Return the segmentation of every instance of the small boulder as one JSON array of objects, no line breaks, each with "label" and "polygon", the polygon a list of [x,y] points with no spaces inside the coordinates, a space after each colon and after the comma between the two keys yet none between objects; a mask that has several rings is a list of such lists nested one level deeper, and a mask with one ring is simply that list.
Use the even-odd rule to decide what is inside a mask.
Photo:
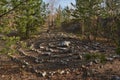
[{"label": "small boulder", "polygon": [[112,76],[111,80],[120,80],[120,77],[118,76]]},{"label": "small boulder", "polygon": [[70,41],[63,41],[59,43],[58,46],[61,47],[69,47],[71,43]]},{"label": "small boulder", "polygon": [[109,61],[113,61],[114,59],[115,58],[107,57],[106,60]]}]

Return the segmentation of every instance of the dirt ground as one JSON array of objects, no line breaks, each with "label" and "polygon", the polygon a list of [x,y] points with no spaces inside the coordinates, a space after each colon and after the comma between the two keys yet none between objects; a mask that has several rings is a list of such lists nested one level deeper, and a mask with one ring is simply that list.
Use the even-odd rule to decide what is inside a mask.
[{"label": "dirt ground", "polygon": [[[115,54],[115,47],[112,45],[110,45],[105,42],[93,42],[83,41],[73,36],[70,36],[62,34],[42,34],[38,37],[27,41],[29,48],[30,49],[25,49],[21,47],[18,50],[19,54],[16,54],[12,56],[8,56],[4,54],[0,54],[0,80],[120,80],[120,56]],[[91,58],[88,60],[89,57],[86,57],[86,54],[95,54],[104,55],[105,57],[104,61],[102,63],[100,58]]]}]

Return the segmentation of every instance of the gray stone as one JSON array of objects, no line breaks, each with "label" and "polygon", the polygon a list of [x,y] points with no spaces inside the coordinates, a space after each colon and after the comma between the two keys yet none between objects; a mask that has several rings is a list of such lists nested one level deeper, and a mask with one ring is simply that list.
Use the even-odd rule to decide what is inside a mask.
[{"label": "gray stone", "polygon": [[97,70],[96,69],[92,69],[91,72],[92,74],[93,72],[93,74],[97,72]]},{"label": "gray stone", "polygon": [[120,80],[120,77],[118,76],[112,76],[111,80]]},{"label": "gray stone", "polygon": [[88,63],[87,66],[92,66],[93,64],[92,60],[91,62]]},{"label": "gray stone", "polygon": [[45,49],[45,47],[40,45],[39,48],[41,49]]},{"label": "gray stone", "polygon": [[82,55],[79,54],[79,59],[83,60],[81,59],[83,59]]},{"label": "gray stone", "polygon": [[103,65],[101,65],[97,68],[103,68]]},{"label": "gray stone", "polygon": [[113,61],[113,58],[109,57],[107,57],[106,60],[109,61]]},{"label": "gray stone", "polygon": [[40,62],[38,58],[36,58],[35,61],[35,63],[39,63]]},{"label": "gray stone", "polygon": [[99,64],[100,63],[100,59],[96,59],[93,61],[95,64]]},{"label": "gray stone", "polygon": [[51,54],[51,52],[46,52],[42,53],[44,56],[50,56]]},{"label": "gray stone", "polygon": [[115,59],[120,57],[119,55],[114,55],[111,57]]},{"label": "gray stone", "polygon": [[63,47],[69,47],[71,43],[70,41],[63,41],[59,43],[58,46]]},{"label": "gray stone", "polygon": [[42,76],[44,77],[48,74],[45,72],[46,71],[42,72]]},{"label": "gray stone", "polygon": [[73,51],[71,49],[67,48],[66,49],[60,50],[59,49],[59,53],[71,53]]},{"label": "gray stone", "polygon": [[36,49],[36,52],[40,54],[42,52],[40,50]]}]

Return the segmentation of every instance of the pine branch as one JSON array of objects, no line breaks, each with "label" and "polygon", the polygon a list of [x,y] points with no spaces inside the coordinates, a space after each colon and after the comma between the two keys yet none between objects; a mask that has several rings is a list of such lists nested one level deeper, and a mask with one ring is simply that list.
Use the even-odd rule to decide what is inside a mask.
[{"label": "pine branch", "polygon": [[17,5],[12,9],[0,15],[0,18],[8,14],[16,9],[25,2],[29,1],[27,0],[24,1]]}]

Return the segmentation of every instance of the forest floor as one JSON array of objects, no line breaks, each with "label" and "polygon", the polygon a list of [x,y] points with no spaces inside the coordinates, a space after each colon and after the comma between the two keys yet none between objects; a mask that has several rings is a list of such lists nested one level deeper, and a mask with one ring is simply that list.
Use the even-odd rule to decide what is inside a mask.
[{"label": "forest floor", "polygon": [[96,41],[92,41],[90,42],[85,40],[81,40],[77,37],[73,35],[69,35],[61,33],[53,33],[47,34],[49,33],[44,33],[39,35],[39,37],[33,38],[30,38],[32,39],[26,41],[28,44],[29,48],[22,48],[22,47],[18,49],[19,54],[15,54],[12,56],[11,57],[4,54],[0,54],[0,80],[120,80],[120,56],[115,53],[115,46],[113,45],[111,45],[106,42]]}]

